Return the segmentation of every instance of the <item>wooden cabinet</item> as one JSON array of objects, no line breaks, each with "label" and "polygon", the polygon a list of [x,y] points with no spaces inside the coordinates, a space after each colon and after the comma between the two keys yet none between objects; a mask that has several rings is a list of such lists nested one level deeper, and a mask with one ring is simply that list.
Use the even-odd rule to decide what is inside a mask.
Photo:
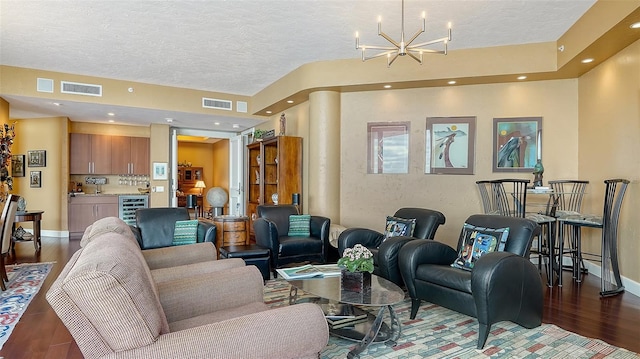
[{"label": "wooden cabinet", "polygon": [[74,197],[69,197],[68,216],[68,228],[70,233],[83,233],[87,227],[97,220],[106,217],[119,217],[118,206],[118,196],[103,196],[79,195]]},{"label": "wooden cabinet", "polygon": [[[247,212],[251,222],[256,212],[257,206],[261,204],[274,204],[275,195],[277,195],[277,204],[292,204],[292,193],[302,193],[302,137],[278,136],[248,145],[248,171],[247,198]],[[249,224],[250,231],[253,235],[253,222]]]},{"label": "wooden cabinet", "polygon": [[239,216],[223,215],[214,217],[213,221],[216,225],[216,248],[220,248],[224,246],[237,245],[245,245],[249,244],[248,227],[249,217]]},{"label": "wooden cabinet", "polygon": [[148,175],[150,166],[149,159],[149,138],[121,136],[98,135],[73,133],[70,136],[70,174],[91,174],[112,175],[131,174]]},{"label": "wooden cabinet", "polygon": [[178,189],[184,191],[194,187],[197,181],[202,180],[203,176],[203,167],[178,167]]},{"label": "wooden cabinet", "polygon": [[70,137],[70,174],[111,174],[111,136],[103,135],[97,135],[72,133]]},{"label": "wooden cabinet", "polygon": [[121,174],[148,175],[150,171],[149,152],[149,138],[139,137],[112,136],[112,155],[111,174]]}]

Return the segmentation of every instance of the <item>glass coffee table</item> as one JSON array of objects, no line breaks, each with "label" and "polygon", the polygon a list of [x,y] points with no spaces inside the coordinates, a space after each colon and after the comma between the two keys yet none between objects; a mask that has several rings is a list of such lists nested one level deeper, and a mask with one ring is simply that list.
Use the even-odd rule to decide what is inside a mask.
[{"label": "glass coffee table", "polygon": [[[357,323],[353,326],[334,329],[330,327],[330,333],[337,337],[360,342],[357,346],[349,352],[347,358],[358,358],[360,353],[373,343],[383,343],[387,345],[394,346],[401,333],[401,325],[392,306],[403,301],[405,295],[402,289],[392,282],[372,274],[371,279],[371,285],[366,287],[361,293],[342,290],[340,276],[291,280],[287,280],[291,286],[289,299],[291,305],[296,303],[298,289],[326,300],[346,304],[369,307],[380,307],[376,315],[369,314],[366,321]],[[385,309],[389,312],[389,324],[384,322]]]}]

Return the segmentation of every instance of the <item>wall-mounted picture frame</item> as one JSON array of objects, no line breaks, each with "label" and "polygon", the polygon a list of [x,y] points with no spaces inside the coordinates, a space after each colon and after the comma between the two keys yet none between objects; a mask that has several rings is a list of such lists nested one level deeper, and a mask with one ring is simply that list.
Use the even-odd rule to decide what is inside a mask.
[{"label": "wall-mounted picture frame", "polygon": [[25,175],[25,155],[12,155],[11,161],[12,171],[12,177],[24,177]]},{"label": "wall-mounted picture frame", "polygon": [[30,171],[30,187],[33,188],[41,188],[42,184],[41,180],[41,171]]},{"label": "wall-mounted picture frame", "polygon": [[27,156],[28,164],[29,167],[46,167],[46,150],[33,150],[27,152]]},{"label": "wall-mounted picture frame", "polygon": [[493,149],[493,172],[532,172],[538,159],[541,159],[541,145],[542,117],[518,117],[516,118],[494,118]]},{"label": "wall-mounted picture frame", "polygon": [[465,117],[430,117],[426,119],[425,166],[425,174],[453,174],[474,175],[475,152],[476,120],[476,116],[467,116]]},{"label": "wall-mounted picture frame", "polygon": [[153,165],[153,180],[167,180],[168,178],[168,163],[164,162],[154,162]]}]

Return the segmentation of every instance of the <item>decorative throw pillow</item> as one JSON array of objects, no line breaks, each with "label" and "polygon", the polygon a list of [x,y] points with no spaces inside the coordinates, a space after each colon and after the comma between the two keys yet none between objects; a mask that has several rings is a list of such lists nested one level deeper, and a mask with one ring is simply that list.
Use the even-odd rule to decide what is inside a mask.
[{"label": "decorative throw pillow", "polygon": [[390,216],[387,216],[384,236],[385,241],[388,238],[398,236],[412,236],[415,228],[416,219],[408,219]]},{"label": "decorative throw pillow", "polygon": [[312,216],[308,215],[289,215],[289,225],[288,236],[297,237],[310,237],[310,217]]},{"label": "decorative throw pillow", "polygon": [[509,234],[509,228],[494,229],[490,228],[478,227],[465,223],[463,227],[463,239],[461,243],[461,247],[458,252],[458,258],[450,266],[466,270],[472,270],[477,260],[486,253],[498,251],[503,251]]},{"label": "decorative throw pillow", "polygon": [[176,221],[174,229],[174,236],[173,240],[172,245],[180,245],[191,244],[196,243],[197,239],[197,235],[198,219],[194,220],[190,220]]}]

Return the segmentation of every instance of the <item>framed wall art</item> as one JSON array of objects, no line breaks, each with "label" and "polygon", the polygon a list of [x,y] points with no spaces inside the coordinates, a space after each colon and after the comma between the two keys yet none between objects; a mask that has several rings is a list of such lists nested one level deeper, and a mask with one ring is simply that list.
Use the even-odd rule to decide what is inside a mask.
[{"label": "framed wall art", "polygon": [[25,175],[25,167],[24,163],[25,159],[25,155],[13,155],[11,159],[12,173],[12,177],[24,177]]},{"label": "framed wall art", "polygon": [[153,165],[153,180],[167,180],[168,178],[168,163],[164,162],[154,162]]},{"label": "framed wall art", "polygon": [[27,152],[28,162],[28,166],[31,167],[46,167],[46,151],[44,150],[32,150],[34,151],[29,151]]},{"label": "framed wall art", "polygon": [[426,119],[426,152],[425,173],[430,174],[461,174],[470,175],[474,174],[476,121],[476,117],[431,117]]},{"label": "framed wall art", "polygon": [[30,187],[33,188],[40,188],[42,184],[41,181],[41,171],[30,171]]},{"label": "framed wall art", "polygon": [[493,149],[493,172],[532,172],[538,159],[541,159],[541,133],[542,117],[520,117],[518,118],[494,118]]},{"label": "framed wall art", "polygon": [[410,122],[384,122],[382,123],[372,122],[367,124],[367,174],[404,174],[409,172],[409,144]]}]

